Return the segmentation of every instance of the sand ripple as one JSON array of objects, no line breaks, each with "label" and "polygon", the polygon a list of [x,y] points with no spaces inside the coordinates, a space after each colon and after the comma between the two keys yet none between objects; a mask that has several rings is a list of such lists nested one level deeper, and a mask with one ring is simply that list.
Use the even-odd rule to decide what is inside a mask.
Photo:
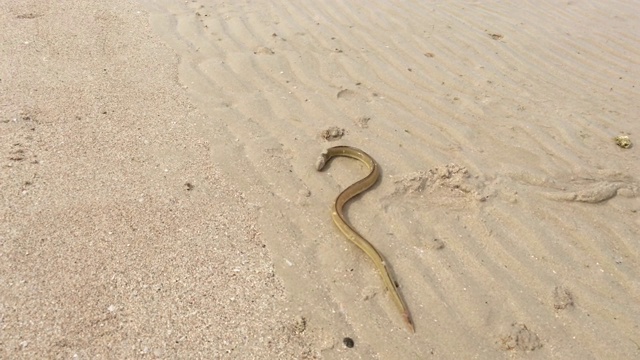
[{"label": "sand ripple", "polygon": [[[211,141],[229,144],[229,154],[214,154],[220,168],[238,180],[262,209],[262,231],[290,297],[315,333],[318,352],[330,358],[509,358],[512,352],[537,352],[543,358],[630,358],[637,354],[640,284],[637,210],[639,162],[636,148],[620,149],[611,139],[620,134],[640,135],[640,35],[640,3],[623,1],[537,2],[404,3],[300,2],[281,4],[230,2],[219,4],[198,0],[157,5],[151,14],[156,28],[181,57],[180,80],[211,121],[201,126],[222,129]],[[371,264],[332,227],[328,208],[338,192],[364,173],[359,164],[338,158],[322,176],[313,171],[313,161],[324,147],[339,143],[362,147],[380,162],[384,178],[379,185],[348,208],[353,223],[384,253],[392,265],[417,323],[413,338],[402,330],[402,325]],[[338,142],[330,144],[318,134],[329,128],[345,129]],[[359,355],[343,353],[341,338],[354,336]]]}]

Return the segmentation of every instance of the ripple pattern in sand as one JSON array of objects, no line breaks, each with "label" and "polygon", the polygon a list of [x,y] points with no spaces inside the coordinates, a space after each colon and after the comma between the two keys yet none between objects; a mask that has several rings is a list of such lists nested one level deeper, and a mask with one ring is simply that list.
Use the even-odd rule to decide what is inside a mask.
[{"label": "ripple pattern in sand", "polygon": [[[180,82],[189,89],[214,126],[220,128],[239,154],[233,164],[220,163],[221,168],[246,182],[264,210],[265,235],[282,278],[312,325],[358,334],[362,358],[473,358],[509,358],[515,350],[542,352],[542,357],[584,358],[589,356],[628,358],[636,354],[638,307],[640,254],[637,228],[639,159],[636,150],[616,148],[611,139],[620,133],[639,134],[640,3],[619,1],[558,3],[553,1],[444,3],[396,2],[299,2],[280,4],[233,2],[218,4],[197,0],[184,4],[156,4],[151,14],[166,40],[181,54]],[[362,169],[338,158],[323,176],[312,171],[313,160],[328,143],[320,133],[329,128],[345,129],[337,143],[363,147],[383,166],[383,182],[348,208],[352,222],[389,258],[417,324],[417,336],[409,339],[385,295],[372,266],[331,228],[327,208],[337,193],[360,176]]]}]

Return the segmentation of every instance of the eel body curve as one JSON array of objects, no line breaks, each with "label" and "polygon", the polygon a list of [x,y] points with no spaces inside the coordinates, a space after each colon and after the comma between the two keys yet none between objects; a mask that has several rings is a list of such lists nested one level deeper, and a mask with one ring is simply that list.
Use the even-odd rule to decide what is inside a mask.
[{"label": "eel body curve", "polygon": [[346,238],[363,250],[373,262],[381,276],[384,283],[391,296],[401,313],[405,322],[411,332],[414,332],[414,325],[407,307],[396,286],[396,283],[388,269],[387,264],[384,258],[375,248],[372,244],[368,241],[352,227],[343,212],[344,205],[357,195],[365,191],[375,184],[379,178],[380,172],[379,167],[374,159],[362,150],[353,147],[345,146],[337,146],[326,149],[320,156],[316,164],[317,171],[321,171],[329,160],[334,157],[341,156],[352,158],[361,161],[369,168],[370,172],[367,176],[356,182],[348,187],[337,196],[332,213],[332,218],[334,222]]}]

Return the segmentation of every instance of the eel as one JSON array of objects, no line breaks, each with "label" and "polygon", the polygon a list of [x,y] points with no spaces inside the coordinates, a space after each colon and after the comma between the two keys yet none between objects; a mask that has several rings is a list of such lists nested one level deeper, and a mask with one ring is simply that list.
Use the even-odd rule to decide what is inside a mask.
[{"label": "eel", "polygon": [[336,197],[332,214],[332,218],[337,227],[344,235],[348,239],[366,253],[373,262],[381,276],[384,284],[401,313],[404,321],[412,333],[415,331],[413,322],[407,307],[397,288],[396,283],[388,269],[387,263],[382,255],[377,251],[373,245],[354,229],[345,216],[343,212],[344,205],[359,194],[367,190],[377,182],[380,174],[379,166],[373,158],[362,150],[348,146],[337,146],[329,148],[322,152],[316,164],[317,171],[321,171],[330,159],[334,157],[341,156],[352,158],[361,161],[369,168],[370,172],[367,176],[349,186]]}]

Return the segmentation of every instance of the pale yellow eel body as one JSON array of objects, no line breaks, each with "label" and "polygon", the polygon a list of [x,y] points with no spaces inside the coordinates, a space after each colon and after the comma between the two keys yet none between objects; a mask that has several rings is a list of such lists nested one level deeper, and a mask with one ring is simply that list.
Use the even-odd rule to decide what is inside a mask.
[{"label": "pale yellow eel body", "polygon": [[374,159],[362,150],[347,146],[337,146],[325,150],[321,155],[316,165],[318,171],[322,170],[327,162],[332,158],[338,156],[343,156],[359,160],[366,164],[370,170],[369,175],[353,184],[340,193],[336,199],[332,215],[333,221],[346,237],[366,253],[371,259],[382,277],[384,283],[394,301],[402,314],[404,320],[408,326],[411,332],[414,332],[414,326],[410,315],[408,309],[399,293],[395,282],[387,268],[387,264],[382,255],[376,250],[374,246],[370,243],[351,226],[343,213],[343,206],[354,197],[370,188],[378,179],[380,174],[378,166]]}]

